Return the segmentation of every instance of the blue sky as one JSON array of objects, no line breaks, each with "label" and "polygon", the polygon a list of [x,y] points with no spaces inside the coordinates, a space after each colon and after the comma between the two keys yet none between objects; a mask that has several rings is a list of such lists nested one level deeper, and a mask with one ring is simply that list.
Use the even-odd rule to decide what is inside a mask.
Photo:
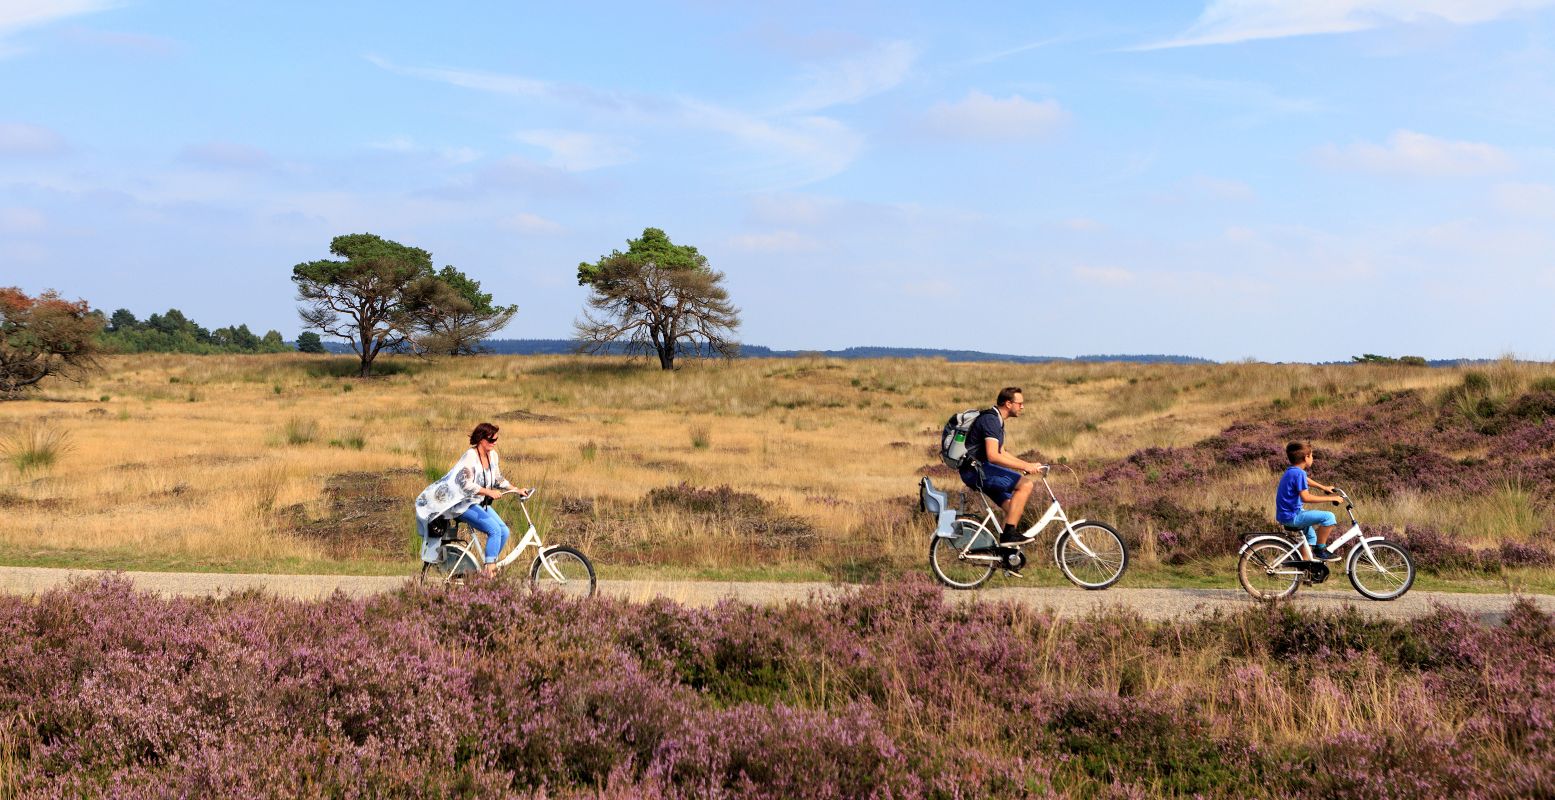
[{"label": "blue sky", "polygon": [[141,0],[0,0],[0,282],[148,314],[175,306],[202,323],[299,332],[289,268],[327,255],[333,235],[367,231],[429,250],[520,310],[505,337],[565,338],[584,301],[574,271],[653,226],[704,251],[743,310],[742,340],[784,349],[867,345],[965,348],[1025,354],[1178,353],[1219,359],[1332,360],[1359,354],[1555,358],[1548,310],[1555,283],[1555,0],[1205,0],[1143,3],[808,3],[308,3],[222,4]]}]

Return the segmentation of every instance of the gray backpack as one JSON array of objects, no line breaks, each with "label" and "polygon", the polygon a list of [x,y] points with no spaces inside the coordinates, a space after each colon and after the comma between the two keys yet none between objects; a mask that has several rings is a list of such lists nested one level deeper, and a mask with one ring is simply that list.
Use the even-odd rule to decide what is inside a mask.
[{"label": "gray backpack", "polygon": [[941,456],[943,464],[958,470],[965,460],[967,452],[967,436],[973,423],[986,409],[973,408],[960,412],[950,417],[943,429],[941,447]]}]

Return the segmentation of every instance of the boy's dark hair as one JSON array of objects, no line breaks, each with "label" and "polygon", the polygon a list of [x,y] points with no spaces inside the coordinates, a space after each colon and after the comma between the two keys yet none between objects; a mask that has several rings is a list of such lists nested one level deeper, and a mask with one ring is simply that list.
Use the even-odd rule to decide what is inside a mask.
[{"label": "boy's dark hair", "polygon": [[495,425],[489,422],[482,422],[474,428],[470,435],[469,440],[471,447],[477,444],[481,441],[493,437],[499,432],[499,428]]},{"label": "boy's dark hair", "polygon": [[1304,461],[1306,457],[1312,453],[1310,446],[1306,443],[1298,441],[1294,441],[1287,444],[1286,449],[1286,453],[1290,464],[1295,465]]},{"label": "boy's dark hair", "polygon": [[1018,387],[1004,387],[998,394],[996,400],[996,407],[1004,404],[1013,400],[1016,394],[1023,394],[1023,390]]}]

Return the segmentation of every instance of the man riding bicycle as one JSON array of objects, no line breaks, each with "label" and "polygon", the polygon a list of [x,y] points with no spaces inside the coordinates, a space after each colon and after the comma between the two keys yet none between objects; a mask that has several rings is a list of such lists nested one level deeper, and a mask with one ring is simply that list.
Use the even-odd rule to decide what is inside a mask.
[{"label": "man riding bicycle", "polygon": [[1005,420],[1021,416],[1024,406],[1023,390],[1018,387],[1005,387],[998,393],[995,406],[981,413],[970,427],[966,440],[967,454],[959,473],[965,485],[989,496],[1004,512],[1003,530],[999,538],[999,544],[1017,544],[1028,540],[1017,531],[1025,508],[1036,483],[1024,475],[1040,470],[1042,465],[1021,459],[1004,451]]}]

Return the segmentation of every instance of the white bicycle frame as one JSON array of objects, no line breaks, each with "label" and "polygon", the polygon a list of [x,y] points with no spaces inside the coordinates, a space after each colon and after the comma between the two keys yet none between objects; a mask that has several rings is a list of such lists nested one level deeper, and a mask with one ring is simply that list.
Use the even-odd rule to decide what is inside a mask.
[{"label": "white bicycle frame", "polygon": [[[1072,535],[1074,527],[1087,521],[1083,519],[1071,521],[1067,516],[1046,478],[1046,467],[1037,476],[1050,498],[1051,504],[1041,518],[1023,533],[1027,541],[1002,545],[1020,548],[1034,541],[1048,525],[1056,521],[1063,522],[1062,533]],[[1000,511],[983,492],[977,491],[985,506],[986,512],[981,524],[991,535],[997,545],[1002,526],[998,512]],[[968,543],[958,552],[958,557],[964,560],[997,562],[1002,559],[996,555],[968,554],[976,542],[977,537],[969,537]],[[1071,540],[1087,557],[1096,558],[1096,554],[1078,537]],[[1063,535],[1054,536],[1053,555],[1056,564],[1060,558],[1058,548]]]},{"label": "white bicycle frame", "polygon": [[[551,560],[544,556],[556,547],[544,546],[533,520],[527,509],[527,500],[534,495],[532,491],[529,495],[521,495],[517,500],[528,527],[523,536],[513,545],[508,554],[492,564],[497,569],[502,569],[516,561],[522,552],[531,546],[536,548],[541,565],[552,578],[560,583],[567,583],[568,579],[552,565]],[[517,494],[513,489],[502,494]],[[475,538],[472,532],[471,539],[472,546]],[[475,553],[472,547],[470,553],[473,558]],[[471,529],[476,530],[472,524]]]}]

